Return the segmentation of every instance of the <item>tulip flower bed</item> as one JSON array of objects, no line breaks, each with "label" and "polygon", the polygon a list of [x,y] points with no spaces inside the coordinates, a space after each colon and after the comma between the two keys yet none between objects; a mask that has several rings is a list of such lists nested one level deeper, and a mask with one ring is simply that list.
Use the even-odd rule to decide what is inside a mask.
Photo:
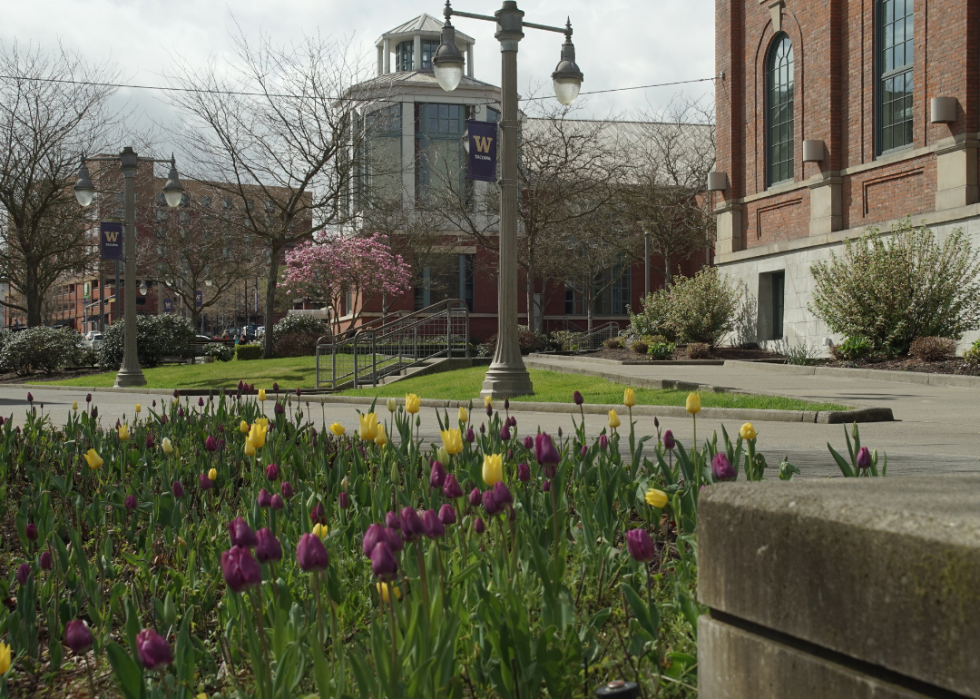
[{"label": "tulip flower bed", "polygon": [[[609,427],[596,439],[587,438],[579,418],[566,434],[546,435],[510,416],[506,403],[440,415],[441,443],[422,443],[416,395],[355,416],[348,425],[314,425],[293,396],[276,403],[271,421],[263,416],[261,394],[173,400],[141,407],[124,424],[100,426],[97,405],[76,406],[67,424],[54,426],[38,407],[30,407],[23,427],[0,426],[0,516],[3,526],[0,590],[0,693],[11,696],[209,697],[587,697],[601,684],[617,678],[638,682],[647,696],[691,696],[696,685],[696,511],[701,487],[740,475],[760,480],[766,468],[752,425],[744,425],[735,442],[715,436],[699,450],[686,449],[669,431],[639,438],[628,417],[636,395],[627,389],[623,414],[609,413]],[[854,475],[876,468],[877,456],[848,441]],[[686,404],[695,421],[701,404],[693,393]],[[792,478],[794,467],[780,463],[779,477]]]}]

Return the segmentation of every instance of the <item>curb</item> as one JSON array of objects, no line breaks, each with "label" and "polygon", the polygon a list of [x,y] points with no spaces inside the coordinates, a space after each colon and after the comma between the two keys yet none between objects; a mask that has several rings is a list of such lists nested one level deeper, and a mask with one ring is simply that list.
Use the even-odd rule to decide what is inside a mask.
[{"label": "curb", "polygon": [[831,376],[841,378],[856,378],[898,383],[906,383],[947,387],[980,388],[980,377],[946,374],[937,374],[856,368],[852,369],[833,367],[811,367],[775,364],[762,365],[758,363],[739,360],[727,360],[736,366],[758,368],[764,371],[770,370],[799,375]]}]

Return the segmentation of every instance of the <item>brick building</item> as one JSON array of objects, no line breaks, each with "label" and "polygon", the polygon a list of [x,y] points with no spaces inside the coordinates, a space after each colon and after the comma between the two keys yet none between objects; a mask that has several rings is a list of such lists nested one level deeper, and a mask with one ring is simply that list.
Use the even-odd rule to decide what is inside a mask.
[{"label": "brick building", "polygon": [[970,0],[716,0],[716,73],[725,76],[716,83],[717,135],[717,173],[711,177],[717,216],[716,264],[745,283],[758,302],[757,340],[764,342],[784,339],[790,345],[821,346],[826,337],[841,341],[806,309],[814,287],[809,265],[842,251],[843,240],[860,237],[870,225],[884,232],[908,215],[915,224],[926,222],[939,236],[959,228],[980,246],[980,192],[978,188],[978,109],[980,102],[980,1]]}]

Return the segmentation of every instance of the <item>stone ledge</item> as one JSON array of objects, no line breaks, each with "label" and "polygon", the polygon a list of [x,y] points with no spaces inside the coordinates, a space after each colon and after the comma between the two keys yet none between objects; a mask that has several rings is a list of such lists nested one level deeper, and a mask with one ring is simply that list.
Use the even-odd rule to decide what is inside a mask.
[{"label": "stone ledge", "polygon": [[720,484],[706,488],[699,502],[699,600],[714,610],[964,696],[980,698],[980,524],[980,473],[966,474],[810,481]]},{"label": "stone ledge", "polygon": [[980,377],[956,375],[869,369],[811,366],[799,366],[780,364],[768,364],[756,362],[747,362],[740,360],[727,360],[742,367],[747,366],[765,371],[777,371],[800,375],[830,376],[848,378],[857,378],[869,380],[949,387],[980,388]]}]

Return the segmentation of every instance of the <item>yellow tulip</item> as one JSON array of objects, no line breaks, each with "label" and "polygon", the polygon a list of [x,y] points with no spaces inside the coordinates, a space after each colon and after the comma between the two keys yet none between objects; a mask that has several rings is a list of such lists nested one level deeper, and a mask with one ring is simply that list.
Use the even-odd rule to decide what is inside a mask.
[{"label": "yellow tulip", "polygon": [[485,396],[484,398],[485,408],[492,408],[492,400],[491,396]]},{"label": "yellow tulip", "polygon": [[636,398],[634,389],[630,388],[626,388],[624,392],[624,398],[623,402],[626,407],[631,408],[636,405]]},{"label": "yellow tulip", "polygon": [[390,413],[396,412],[397,408],[397,400],[393,397],[389,397],[387,400],[387,408]]},{"label": "yellow tulip", "polygon": [[420,399],[418,395],[413,393],[405,395],[405,408],[408,413],[415,414],[419,412],[420,406]]},{"label": "yellow tulip", "polygon": [[129,440],[130,436],[129,430],[127,424],[121,424],[118,429],[118,436],[121,441],[125,441]]},{"label": "yellow tulip", "polygon": [[244,448],[244,452],[246,456],[250,457],[254,457],[256,454],[256,449],[250,441],[246,440]]},{"label": "yellow tulip", "polygon": [[202,692],[198,694],[197,694],[195,698],[196,699],[208,699],[207,694],[203,692]]},{"label": "yellow tulip", "polygon": [[218,474],[216,468],[211,468],[208,472],[208,476],[209,480],[214,481],[216,481]]},{"label": "yellow tulip", "polygon": [[482,471],[482,475],[483,479],[488,486],[492,486],[503,479],[502,468],[503,463],[501,454],[489,454],[484,456],[484,461]]},{"label": "yellow tulip", "polygon": [[102,458],[97,453],[94,448],[90,448],[86,453],[84,457],[90,468],[94,470],[101,468],[104,462]]},{"label": "yellow tulip", "polygon": [[450,455],[459,454],[463,449],[461,431],[457,428],[451,428],[446,430],[441,430],[440,433],[445,450]]},{"label": "yellow tulip", "polygon": [[[382,599],[386,604],[390,601],[388,584],[384,582],[376,583],[376,587]],[[401,599],[401,595],[400,588],[396,586],[391,586],[396,599]]]},{"label": "yellow tulip", "polygon": [[141,404],[137,403],[136,405],[135,403],[135,413],[138,414],[141,412]]},{"label": "yellow tulip", "polygon": [[645,495],[645,499],[648,505],[661,509],[668,503],[668,497],[666,493],[658,489],[650,488]]},{"label": "yellow tulip", "polygon": [[[0,677],[9,671],[12,663],[11,650],[11,646],[4,643],[0,643]],[[396,588],[396,597],[399,596]]]},{"label": "yellow tulip", "polygon": [[262,402],[266,401],[266,393],[264,389],[259,389],[258,394],[258,400]]},{"label": "yellow tulip", "polygon": [[686,400],[686,410],[689,414],[696,415],[701,411],[701,402],[698,393],[690,392]]},{"label": "yellow tulip", "polygon": [[78,406],[77,401],[74,401],[73,404],[72,408],[75,412],[76,411],[78,410]]},{"label": "yellow tulip", "polygon": [[459,422],[464,423],[468,423],[468,408],[461,406],[458,412],[458,418]]},{"label": "yellow tulip", "polygon": [[383,424],[379,424],[377,427],[377,431],[376,436],[374,440],[375,444],[382,447],[387,444],[388,440],[385,429]]},{"label": "yellow tulip", "polygon": [[753,440],[757,438],[757,433],[752,424],[753,423],[747,422],[740,428],[739,435],[745,440]]},{"label": "yellow tulip", "polygon": [[444,465],[448,465],[450,461],[451,457],[447,450],[446,450],[444,446],[440,446],[437,451],[436,456],[437,460]]},{"label": "yellow tulip", "polygon": [[312,532],[313,534],[322,540],[325,540],[329,531],[328,526],[320,523],[314,525]]},{"label": "yellow tulip", "polygon": [[165,437],[161,443],[161,447],[165,454],[169,454],[173,453],[174,449],[170,439]]},{"label": "yellow tulip", "polygon": [[376,414],[372,412],[365,415],[359,415],[359,421],[360,425],[359,434],[360,438],[365,441],[374,441],[377,435],[378,429],[378,423]]},{"label": "yellow tulip", "polygon": [[337,436],[339,437],[344,435],[346,431],[344,427],[337,422],[331,424],[329,429]]},{"label": "yellow tulip", "polygon": [[608,423],[610,428],[613,429],[617,428],[622,424],[618,416],[618,415],[614,409],[610,409],[608,415]]},{"label": "yellow tulip", "polygon": [[243,420],[242,420],[239,427],[239,431],[243,434],[248,434],[249,430],[249,426],[247,422]]},{"label": "yellow tulip", "polygon": [[263,417],[258,419],[250,428],[246,442],[256,449],[262,448],[265,444],[268,427],[268,419]]}]

